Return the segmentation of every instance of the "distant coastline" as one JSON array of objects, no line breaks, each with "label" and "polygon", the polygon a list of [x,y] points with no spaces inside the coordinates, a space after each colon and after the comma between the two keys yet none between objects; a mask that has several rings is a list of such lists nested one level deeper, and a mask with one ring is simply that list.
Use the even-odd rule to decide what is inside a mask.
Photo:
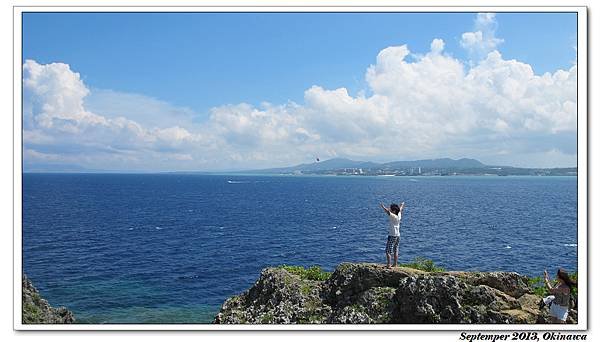
[{"label": "distant coastline", "polygon": [[134,175],[186,175],[221,176],[244,177],[258,177],[262,176],[267,177],[359,177],[394,178],[398,177],[411,178],[435,178],[458,177],[479,177],[483,178],[500,177],[529,177],[533,178],[544,177],[577,177],[577,174],[514,174],[509,175],[487,174],[466,174],[462,173],[450,174],[422,175],[381,174],[368,174],[338,173],[312,173],[308,172],[304,173],[275,173],[241,172],[215,172],[193,171],[171,171],[149,172],[124,172],[120,171],[102,172],[56,171],[25,171],[21,174],[40,175]]},{"label": "distant coastline", "polygon": [[355,170],[351,169],[331,170],[327,170],[319,172],[305,171],[290,173],[254,173],[250,172],[228,173],[202,173],[186,172],[188,173],[175,172],[181,174],[193,174],[245,176],[339,176],[346,177],[350,176],[373,177],[407,177],[412,178],[417,177],[421,178],[430,177],[458,177],[462,176],[471,177],[546,177],[577,177],[577,170],[573,171],[572,168],[561,168],[559,169],[521,169],[517,170],[513,169],[508,172],[486,173],[466,170],[440,171],[436,171],[424,173],[408,173],[401,170],[397,170],[392,173],[384,173]]},{"label": "distant coastline", "polygon": [[[577,176],[577,167],[557,168],[528,168],[508,166],[486,165],[475,159],[464,158],[460,159],[445,158],[408,161],[398,161],[383,163],[366,162],[340,158],[336,158],[323,161],[317,161],[313,163],[281,168],[258,170],[253,173],[301,174],[340,175],[375,176],[408,176],[412,177],[419,176]],[[245,171],[252,174],[252,171]]]},{"label": "distant coastline", "polygon": [[198,170],[166,170],[158,171],[136,170],[110,170],[88,169],[82,167],[70,165],[63,167],[54,164],[50,167],[40,166],[24,165],[22,173],[44,173],[55,174],[59,173],[80,174],[191,174],[214,175],[316,175],[339,176],[408,176],[412,177],[419,176],[577,176],[578,172],[577,167],[532,168],[495,165],[486,165],[475,159],[464,158],[460,159],[443,158],[408,161],[397,161],[382,163],[359,161],[341,158],[335,158],[322,161],[286,167],[263,169],[237,170],[204,171]]}]

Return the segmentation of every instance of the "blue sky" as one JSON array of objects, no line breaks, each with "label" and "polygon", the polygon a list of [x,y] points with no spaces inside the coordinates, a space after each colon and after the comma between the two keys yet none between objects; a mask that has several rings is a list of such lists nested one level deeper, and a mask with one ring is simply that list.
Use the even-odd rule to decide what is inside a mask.
[{"label": "blue sky", "polygon": [[[542,97],[561,92],[560,87],[571,87],[556,72],[560,70],[576,75],[576,13],[501,13],[487,17],[472,13],[25,13],[23,19],[23,59],[25,86],[25,151],[25,165],[76,164],[86,168],[130,170],[214,170],[277,166],[309,161],[316,153],[325,157],[348,157],[356,159],[387,160],[444,157],[474,157],[486,162],[526,166],[575,166],[572,98],[562,98],[547,109]],[[448,127],[438,127],[444,139],[420,136],[404,137],[404,143],[413,147],[389,152],[385,146],[408,127],[406,120],[422,123],[423,132],[432,132],[430,125],[448,120],[448,111],[462,110],[451,118]],[[436,90],[442,95],[451,84],[441,84],[430,78],[457,73],[471,84],[458,92],[461,104],[440,103],[435,110]],[[507,102],[521,101],[509,109],[500,98],[496,108],[480,106],[496,98],[498,90]],[[501,77],[494,89],[476,90],[477,86],[486,86],[481,77]],[[506,89],[518,82],[529,84],[516,95]],[[444,58],[434,58],[434,38],[442,41],[438,55]],[[545,73],[557,79],[539,88]],[[49,83],[56,87],[54,96],[41,90]],[[411,83],[414,93],[405,93],[398,85]],[[421,97],[418,89],[432,89],[434,93]],[[489,95],[489,100],[471,98],[478,93]],[[56,99],[74,105],[57,108]],[[396,51],[378,59],[386,48]],[[123,132],[138,124],[140,131]],[[492,52],[498,52],[500,59],[489,59]],[[495,76],[484,70],[483,65],[494,70]],[[410,74],[422,77],[417,84]],[[503,68],[512,70],[509,76],[502,73]],[[381,127],[376,124],[386,120],[390,123]],[[65,87],[65,77],[74,84]],[[399,69],[387,62],[408,67]],[[408,49],[406,54],[397,48],[404,46]],[[368,128],[360,127],[366,117]]]}]

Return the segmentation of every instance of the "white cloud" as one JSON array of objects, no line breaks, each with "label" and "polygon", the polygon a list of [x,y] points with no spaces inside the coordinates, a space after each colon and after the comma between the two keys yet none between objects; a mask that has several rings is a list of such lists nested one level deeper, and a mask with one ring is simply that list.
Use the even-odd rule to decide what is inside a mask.
[{"label": "white cloud", "polygon": [[[470,69],[461,61],[442,53],[444,42],[438,38],[431,42],[431,51],[413,61],[405,60],[411,53],[407,46],[388,47],[379,53],[376,64],[369,67],[365,77],[373,94],[368,97],[361,95],[351,96],[345,88],[329,90],[315,85],[305,92],[303,105],[286,105],[263,110],[247,105],[217,107],[213,112],[214,118],[219,124],[219,136],[227,137],[221,145],[236,144],[259,149],[276,160],[288,150],[299,151],[300,155],[351,156],[392,159],[419,158],[426,156],[485,156],[506,153],[506,139],[513,149],[544,151],[555,149],[572,150],[569,146],[553,146],[550,139],[539,139],[566,132],[574,138],[576,127],[576,68],[543,75],[535,75],[530,65],[513,60],[504,60],[499,52],[494,51],[476,66]],[[293,131],[303,131],[306,139],[300,146],[290,138]],[[276,130],[282,134],[267,134]],[[562,145],[566,139],[559,139]]]},{"label": "white cloud", "polygon": [[482,44],[483,40],[483,36],[481,31],[478,31],[474,32],[466,32],[462,34],[461,45],[465,48],[469,49],[477,45],[478,45]]},{"label": "white cloud", "polygon": [[24,159],[29,160],[41,161],[46,162],[64,162],[69,161],[65,157],[59,154],[45,153],[39,152],[35,150],[31,149],[25,148],[23,152]]},{"label": "white cloud", "polygon": [[139,95],[88,89],[80,78],[68,65],[58,63],[42,65],[30,60],[24,64],[25,118],[24,141],[28,160],[61,160],[106,169],[237,169],[278,166],[310,161],[316,156],[323,158],[342,156],[360,159],[390,160],[444,157],[475,157],[486,162],[523,165],[532,162],[573,166],[576,160],[576,67],[536,76],[530,65],[516,60],[507,60],[495,49],[502,40],[495,37],[496,23],[494,14],[479,14],[475,23],[476,31],[464,33],[461,44],[473,54],[482,54],[480,59],[465,63],[444,52],[445,42],[434,38],[425,54],[412,54],[407,45],[391,46],[381,50],[364,76],[370,91],[351,95],[346,88],[328,89],[315,85],[304,91],[304,103],[264,104],[257,106],[246,104],[230,104],[212,108],[207,115],[201,115],[188,108],[175,107],[163,101]]},{"label": "white cloud", "polygon": [[171,127],[163,129],[156,129],[155,134],[158,138],[165,141],[174,142],[178,142],[190,140],[193,141],[198,139],[185,129],[177,126],[174,127]]},{"label": "white cloud", "polygon": [[307,131],[302,129],[300,122],[301,118],[295,115],[299,107],[294,104],[275,106],[264,102],[261,109],[243,103],[238,105],[229,105],[212,108],[210,118],[205,127],[212,136],[218,138],[219,142],[237,148],[250,148],[258,146],[276,146],[282,143],[302,142],[312,137]]},{"label": "white cloud", "polygon": [[503,43],[503,39],[498,38],[495,36],[497,27],[497,24],[494,13],[479,13],[475,19],[474,30],[473,32],[467,32],[463,33],[460,42],[461,46],[467,50],[472,58],[476,61],[478,61],[486,57],[488,53],[496,50],[499,44]]},{"label": "white cloud", "polygon": [[445,45],[443,40],[441,39],[434,39],[431,44],[430,46],[431,50],[432,53],[435,54],[441,53],[443,50]]},{"label": "white cloud", "polygon": [[114,119],[120,117],[127,117],[127,119],[138,122],[143,122],[146,127],[167,127],[176,123],[179,125],[192,125],[198,120],[202,119],[202,116],[189,108],[175,106],[164,101],[154,98],[139,94],[118,92],[113,90],[99,89],[91,89],[88,94],[84,99],[84,106],[90,111],[96,113],[100,113],[108,119]]},{"label": "white cloud", "polygon": [[[69,65],[62,63],[54,63],[43,65],[29,59],[23,65],[24,113],[24,125],[23,136],[27,159],[42,161],[88,162],[92,164],[96,161],[107,163],[113,160],[124,163],[133,160],[142,160],[148,157],[148,150],[167,156],[171,153],[176,160],[190,160],[189,155],[179,153],[175,150],[186,144],[202,142],[200,134],[193,134],[180,126],[148,127],[143,124],[125,117],[129,112],[123,112],[121,116],[109,117],[95,113],[87,109],[85,101],[90,92],[80,77],[79,73],[72,71]],[[163,115],[189,113],[188,109],[179,109],[147,98],[146,103],[154,103],[148,107],[155,110],[149,112],[156,115],[156,103],[161,106]],[[113,98],[132,97],[130,94],[113,95]],[[39,149],[55,151],[51,153],[38,151]],[[104,165],[109,170],[112,165]],[[97,159],[93,158],[95,152]]]},{"label": "white cloud", "polygon": [[83,127],[90,125],[106,125],[106,119],[85,110],[83,104],[83,99],[89,92],[81,80],[79,74],[71,71],[67,64],[59,63],[53,63],[45,65],[41,65],[31,60],[27,60],[23,66],[23,88],[27,98],[25,102],[25,116],[24,120],[27,125],[37,125],[44,128],[53,128],[68,132],[77,132]]}]

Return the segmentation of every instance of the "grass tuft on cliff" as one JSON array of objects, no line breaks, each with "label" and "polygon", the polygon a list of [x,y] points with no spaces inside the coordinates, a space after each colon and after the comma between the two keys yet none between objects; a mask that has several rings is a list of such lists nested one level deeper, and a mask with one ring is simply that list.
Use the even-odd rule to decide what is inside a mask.
[{"label": "grass tuft on cliff", "polygon": [[400,266],[405,267],[416,269],[428,272],[443,272],[446,270],[442,267],[438,266],[436,266],[433,260],[427,259],[423,257],[415,257],[411,263],[404,264],[400,264]]},{"label": "grass tuft on cliff", "polygon": [[31,294],[32,302],[24,302],[23,305],[22,314],[23,320],[23,324],[36,324],[43,323],[43,313],[40,307],[41,297],[36,294]]},{"label": "grass tuft on cliff", "polygon": [[327,272],[322,270],[320,266],[312,266],[308,268],[305,268],[301,266],[283,265],[277,266],[293,274],[300,276],[301,279],[306,280],[323,281],[327,280],[331,276],[331,272]]}]

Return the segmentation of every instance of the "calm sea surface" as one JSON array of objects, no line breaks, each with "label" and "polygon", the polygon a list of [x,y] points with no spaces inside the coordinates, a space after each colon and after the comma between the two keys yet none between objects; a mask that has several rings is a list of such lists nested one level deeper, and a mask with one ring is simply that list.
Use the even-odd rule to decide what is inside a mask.
[{"label": "calm sea surface", "polygon": [[425,257],[450,270],[514,271],[536,277],[546,268],[553,270],[560,266],[574,272],[577,267],[577,178],[571,177],[326,177],[200,175],[25,174],[23,180],[23,269],[51,305],[67,307],[73,311],[79,323],[187,323],[210,322],[225,299],[250,287],[263,267],[282,264],[319,265],[330,271],[341,262],[385,262],[384,250],[387,233],[387,217],[378,206],[379,202],[406,201],[401,229],[400,262],[408,262],[417,256]]}]

